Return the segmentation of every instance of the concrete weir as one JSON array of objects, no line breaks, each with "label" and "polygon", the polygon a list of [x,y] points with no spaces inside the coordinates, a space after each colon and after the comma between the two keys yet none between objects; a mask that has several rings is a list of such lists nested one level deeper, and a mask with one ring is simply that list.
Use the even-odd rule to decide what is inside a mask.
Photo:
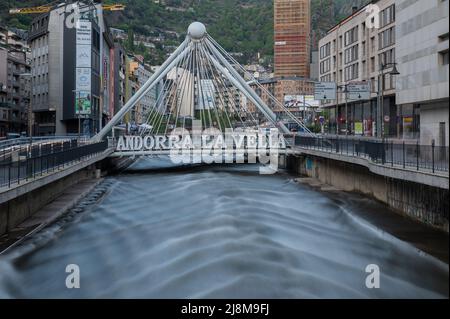
[{"label": "concrete weir", "polygon": [[388,174],[380,174],[367,166],[326,157],[303,153],[287,156],[286,167],[290,170],[300,175],[316,179],[322,183],[332,186],[344,191],[360,193],[374,198],[386,204],[392,209],[413,219],[449,233],[449,189],[444,186],[440,188],[440,183],[423,183],[393,177]]}]

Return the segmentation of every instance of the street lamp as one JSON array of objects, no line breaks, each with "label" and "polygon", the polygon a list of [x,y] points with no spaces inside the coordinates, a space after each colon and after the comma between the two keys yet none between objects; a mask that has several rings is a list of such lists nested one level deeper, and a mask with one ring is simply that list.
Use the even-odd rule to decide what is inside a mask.
[{"label": "street lamp", "polygon": [[[338,84],[337,89],[342,91],[340,92],[345,94],[345,127],[346,135],[348,135],[348,93],[349,93],[347,84],[343,85],[339,85]],[[337,115],[339,115],[339,94],[338,92],[337,99]],[[337,121],[337,133],[339,136],[339,121]]]},{"label": "street lamp", "polygon": [[377,100],[378,100],[377,104],[378,108],[378,123],[377,134],[379,138],[384,138],[384,82],[384,75],[386,74],[383,72],[392,66],[392,70],[388,73],[392,76],[401,75],[397,68],[397,63],[393,62],[393,63],[380,64],[380,67],[378,83],[378,95]]}]

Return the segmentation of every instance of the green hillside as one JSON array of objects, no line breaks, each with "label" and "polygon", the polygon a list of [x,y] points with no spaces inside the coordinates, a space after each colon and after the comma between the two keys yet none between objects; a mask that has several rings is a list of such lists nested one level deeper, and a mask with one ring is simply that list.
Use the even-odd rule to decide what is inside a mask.
[{"label": "green hillside", "polygon": [[[150,0],[108,0],[104,3],[121,3],[127,6],[126,10],[122,12],[107,13],[110,26],[123,29],[133,35],[157,36],[172,31],[178,33],[178,38],[171,33],[167,36],[162,44],[157,43],[155,49],[149,50],[142,46],[133,47],[131,40],[128,44],[128,48],[146,56],[150,63],[159,64],[164,58],[167,50],[166,45],[170,47],[179,43],[184,35],[187,27],[192,21],[198,20],[204,22],[208,26],[208,31],[227,51],[242,53],[241,62],[248,63],[255,61],[256,53],[260,53],[266,64],[270,64],[273,53],[273,0],[162,0],[158,1]],[[359,6],[369,0],[312,0],[312,44],[314,48],[319,38],[339,20],[349,14],[353,5]],[[9,15],[7,9],[17,7],[26,7],[49,3],[51,1],[31,0],[2,0],[0,4],[0,24],[19,28],[26,29],[33,17],[32,15]]]}]

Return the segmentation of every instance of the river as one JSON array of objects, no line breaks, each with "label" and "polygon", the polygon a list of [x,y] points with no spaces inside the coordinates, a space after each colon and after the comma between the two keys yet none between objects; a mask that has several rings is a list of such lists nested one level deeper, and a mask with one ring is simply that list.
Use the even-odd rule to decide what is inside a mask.
[{"label": "river", "polygon": [[[328,194],[295,181],[294,177],[284,172],[273,175],[259,175],[258,167],[249,165],[147,170],[155,166],[154,160],[141,160],[134,167],[119,175],[107,177],[98,188],[107,192],[100,200],[86,200],[61,220],[39,232],[8,255],[0,256],[0,297],[5,298],[72,298],[76,297],[99,298],[449,298],[449,269],[447,264],[423,252],[374,225],[366,216],[368,207],[383,209],[380,203],[347,193]],[[80,289],[66,288],[66,267],[69,263],[78,265],[80,272]],[[377,265],[380,271],[380,289],[368,289],[366,285],[367,265]]]}]

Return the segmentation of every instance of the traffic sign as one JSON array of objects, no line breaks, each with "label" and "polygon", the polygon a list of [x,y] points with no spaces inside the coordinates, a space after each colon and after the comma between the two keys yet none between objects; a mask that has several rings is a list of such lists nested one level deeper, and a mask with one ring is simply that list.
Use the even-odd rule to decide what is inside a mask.
[{"label": "traffic sign", "polygon": [[315,95],[315,100],[336,100],[337,96],[336,95],[337,90],[337,86],[335,82],[318,82],[315,84],[314,97]]},{"label": "traffic sign", "polygon": [[352,82],[347,85],[348,95],[348,99],[353,100],[370,100],[370,83],[368,82]]}]

